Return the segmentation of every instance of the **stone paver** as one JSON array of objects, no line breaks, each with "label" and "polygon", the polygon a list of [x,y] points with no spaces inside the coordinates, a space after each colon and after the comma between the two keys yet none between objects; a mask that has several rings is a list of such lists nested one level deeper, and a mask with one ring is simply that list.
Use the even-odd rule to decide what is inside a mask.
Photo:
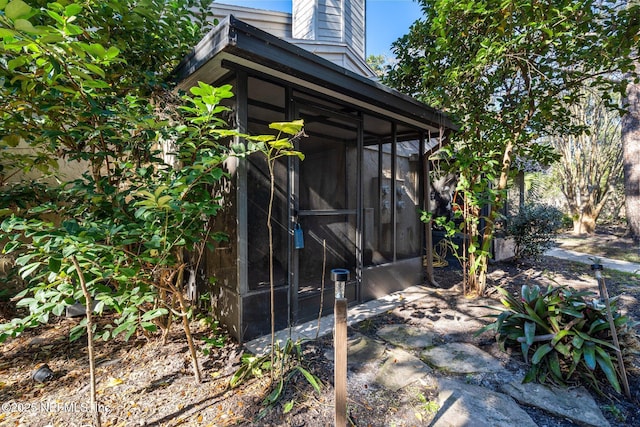
[{"label": "stone paver", "polygon": [[[347,314],[347,323],[349,326],[391,310],[403,304],[423,298],[431,294],[431,289],[419,285],[415,285],[401,291],[398,291],[380,298],[360,304],[354,307],[349,307]],[[274,340],[282,346],[289,338],[293,341],[303,340],[312,340],[330,334],[334,327],[334,316],[331,314],[321,318],[320,322],[314,320],[295,326],[289,330],[288,328],[276,332]],[[256,355],[263,355],[268,354],[271,343],[271,335],[268,334],[245,343],[245,348],[250,352]]]},{"label": "stone paver", "polygon": [[431,368],[418,358],[403,350],[397,348],[389,351],[389,356],[380,368],[376,376],[376,383],[392,391],[396,391],[410,384],[423,379],[431,372]]},{"label": "stone paver", "polygon": [[[534,422],[516,402],[540,408],[550,413],[582,425],[605,426],[609,424],[589,393],[583,389],[553,389],[537,384],[509,383],[501,387],[505,394],[450,378],[437,378],[429,366],[410,353],[397,347],[413,350],[427,349],[421,352],[421,358],[433,366],[449,373],[462,374],[500,372],[504,369],[497,359],[471,344],[455,342],[431,348],[433,335],[455,337],[456,333],[479,329],[485,324],[479,320],[490,310],[484,305],[495,305],[494,301],[467,301],[458,297],[457,293],[417,286],[348,309],[348,321],[350,325],[393,309],[401,304],[428,297],[423,309],[427,318],[432,321],[429,327],[419,329],[406,325],[392,325],[379,329],[378,334],[386,343],[358,334],[349,339],[348,362],[352,371],[355,366],[368,366],[372,369],[365,375],[374,375],[376,384],[395,391],[415,382],[431,383],[437,381],[439,389],[438,399],[440,410],[431,425],[435,427],[445,426],[449,427],[460,426],[524,427],[535,426]],[[314,321],[293,327],[291,339],[311,339],[331,333],[333,326],[333,316],[324,316],[319,323]],[[589,255],[563,250],[549,250],[546,255],[576,260],[590,264]],[[606,268],[639,273],[640,265],[604,259],[600,260]],[[270,336],[265,336],[246,344],[247,349],[256,354],[265,354],[270,343]],[[278,342],[286,341],[289,330],[284,330],[275,335]],[[440,329],[442,320],[446,320],[446,328]],[[333,359],[332,353],[326,356]]]},{"label": "stone paver", "polygon": [[435,427],[535,427],[535,423],[523,409],[510,397],[501,393],[497,393],[485,388],[450,379],[438,379],[439,390],[438,401],[440,409],[430,426]]},{"label": "stone paver", "polygon": [[503,368],[499,361],[489,354],[483,351],[471,344],[465,343],[451,343],[424,350],[421,354],[422,358],[427,361],[430,365],[451,373],[458,373],[462,374],[486,372],[496,372],[502,370]]},{"label": "stone paver", "polygon": [[[361,334],[356,334],[347,340],[347,363],[349,367],[362,366],[369,363],[374,363],[382,360],[386,347],[384,344]],[[329,360],[334,361],[334,351],[330,350],[325,353],[325,357]]]},{"label": "stone paver", "polygon": [[359,334],[348,340],[348,365],[353,366],[359,366],[380,360],[383,356],[386,346],[383,344],[363,335]]},{"label": "stone paver", "polygon": [[584,425],[600,427],[609,426],[608,421],[604,417],[601,411],[591,395],[582,387],[574,389],[565,389],[533,383],[522,384],[517,382],[502,385],[502,390],[521,403],[540,408],[555,415],[572,420],[579,424]]},{"label": "stone paver", "polygon": [[377,335],[391,344],[408,349],[420,349],[432,346],[434,334],[431,332],[424,329],[406,325],[389,325],[381,328],[377,331]]}]

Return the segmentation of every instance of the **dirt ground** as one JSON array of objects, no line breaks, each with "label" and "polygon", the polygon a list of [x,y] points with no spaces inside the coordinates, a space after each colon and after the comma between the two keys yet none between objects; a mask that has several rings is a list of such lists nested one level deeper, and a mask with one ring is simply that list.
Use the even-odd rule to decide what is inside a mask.
[{"label": "dirt ground", "polygon": [[[199,355],[204,380],[200,385],[194,381],[186,342],[180,328],[175,328],[164,346],[158,338],[135,337],[128,341],[97,342],[97,390],[103,426],[200,426],[258,425],[287,426],[324,426],[333,424],[332,364],[323,355],[332,348],[330,336],[305,344],[303,364],[323,381],[322,393],[316,393],[301,376],[294,376],[277,406],[265,410],[261,403],[269,391],[267,378],[253,379],[232,390],[228,386],[228,381],[240,365],[241,347],[230,340],[207,356]],[[86,342],[68,343],[68,330],[79,320],[60,318],[48,326],[30,331],[0,346],[0,426],[78,426],[91,425],[88,403],[89,393]],[[356,426],[399,426],[428,425],[435,413],[434,399],[438,391],[427,386],[410,386],[395,393],[377,387],[367,381],[366,366],[356,382],[349,382],[348,403],[350,423]],[[452,311],[433,308],[433,301],[424,298],[365,321],[350,329],[350,334],[357,332],[372,336],[383,325],[401,323],[433,328],[440,343],[455,341],[474,343],[499,358],[507,370],[521,370],[525,368],[519,355],[501,353],[490,336],[473,337],[474,331],[450,331]],[[490,283],[517,289],[524,283],[549,283],[566,284],[576,288],[598,290],[588,267],[552,258],[543,258],[540,263],[529,265],[498,263],[491,266]],[[629,372],[634,401],[615,394],[597,397],[598,403],[612,426],[640,425],[640,368],[635,358],[635,368]],[[640,321],[640,277],[605,272],[610,295],[620,295],[622,309]],[[453,312],[460,299],[461,271],[451,266],[436,271],[440,282],[446,289],[433,289],[433,296],[447,303]],[[573,426],[571,422],[550,416],[539,410],[527,408],[527,412],[540,426]],[[54,373],[54,379],[44,384],[35,383],[30,376],[40,363],[47,363]],[[478,377],[468,376],[467,380],[489,387],[500,381],[499,377]],[[209,335],[206,325],[194,322],[193,327],[197,341]]]}]

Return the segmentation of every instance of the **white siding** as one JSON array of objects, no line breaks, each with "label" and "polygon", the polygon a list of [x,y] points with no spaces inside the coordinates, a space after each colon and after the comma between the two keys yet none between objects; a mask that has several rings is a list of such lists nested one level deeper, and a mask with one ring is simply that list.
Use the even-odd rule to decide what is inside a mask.
[{"label": "white siding", "polygon": [[345,5],[344,10],[344,20],[345,24],[344,33],[344,42],[363,58],[365,58],[365,0],[343,0]]},{"label": "white siding", "polygon": [[296,40],[288,40],[294,44],[321,57],[330,61],[340,66],[363,76],[375,79],[376,75],[369,67],[364,60],[359,57],[350,47],[342,43],[332,43],[324,41],[318,41]]},{"label": "white siding", "polygon": [[293,0],[293,38],[297,39],[321,41],[332,43],[346,44],[358,55],[363,59],[365,58],[365,0]]},{"label": "white siding", "polygon": [[231,14],[238,19],[264,31],[268,32],[280,38],[291,38],[292,34],[291,30],[292,24],[291,14],[266,10],[231,5],[227,5],[222,3],[214,2],[211,7],[214,17],[220,20]]},{"label": "white siding", "polygon": [[321,41],[338,42],[336,43],[344,42],[343,32],[344,28],[344,14],[342,0],[317,0],[318,5],[317,10],[318,18],[318,32],[316,40]]},{"label": "white siding", "polygon": [[309,0],[293,0],[292,9],[294,19],[292,23],[292,35],[294,39],[311,40],[315,40],[317,23],[316,18],[316,2]]},{"label": "white siding", "polygon": [[349,70],[368,77],[376,76],[365,62],[365,0],[292,0],[292,14],[230,5],[214,2],[212,6],[215,17],[222,19],[230,14],[245,22],[305,49]]}]

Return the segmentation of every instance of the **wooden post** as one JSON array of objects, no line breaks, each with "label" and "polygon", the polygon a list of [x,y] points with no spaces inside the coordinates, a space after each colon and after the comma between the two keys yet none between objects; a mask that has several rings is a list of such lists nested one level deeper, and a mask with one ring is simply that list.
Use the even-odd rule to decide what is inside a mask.
[{"label": "wooden post", "polygon": [[339,268],[331,270],[331,278],[335,285],[334,324],[334,379],[335,401],[335,410],[334,425],[337,427],[345,427],[347,422],[346,415],[347,363],[347,309],[346,286],[350,276],[349,270]]},{"label": "wooden post", "polygon": [[334,340],[334,378],[335,400],[335,427],[346,427],[346,398],[347,376],[347,298],[336,298],[334,310],[335,321]]},{"label": "wooden post", "polygon": [[619,344],[617,332],[611,309],[610,301],[606,284],[602,275],[603,266],[597,262],[590,266],[594,273],[599,287],[600,299],[604,301],[606,308],[606,312],[612,336],[612,340],[615,347],[618,363],[619,373],[622,381],[625,394],[627,398],[631,399],[632,397],[628,380],[624,364],[624,359],[622,355],[620,344]]}]

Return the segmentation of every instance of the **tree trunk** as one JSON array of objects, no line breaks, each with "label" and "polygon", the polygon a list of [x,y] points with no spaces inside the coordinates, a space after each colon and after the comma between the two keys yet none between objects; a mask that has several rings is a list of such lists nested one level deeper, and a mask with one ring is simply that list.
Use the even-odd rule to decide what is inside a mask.
[{"label": "tree trunk", "polygon": [[177,289],[176,295],[180,305],[181,312],[180,314],[182,318],[183,322],[183,326],[189,349],[192,362],[192,366],[195,379],[197,383],[202,383],[202,377],[200,372],[198,363],[197,354],[191,333],[190,328],[188,316],[188,308],[186,303],[182,294],[182,290],[178,288]]},{"label": "tree trunk", "polygon": [[85,298],[87,341],[88,357],[89,361],[90,383],[90,407],[93,414],[95,423],[97,427],[101,427],[101,419],[96,397],[96,374],[94,349],[93,326],[92,316],[93,306],[91,296],[86,285],[86,281],[81,268],[75,256],[72,256],[72,261],[78,275],[82,291]]},{"label": "tree trunk", "polygon": [[573,230],[574,234],[582,235],[583,234],[594,234],[596,226],[596,221],[597,217],[589,212],[582,212],[579,217],[573,220]]},{"label": "tree trunk", "polygon": [[513,150],[517,136],[511,141],[507,142],[504,151],[501,172],[496,189],[497,191],[494,201],[491,205],[489,214],[487,218],[483,233],[480,251],[478,255],[478,259],[474,268],[476,277],[476,288],[479,296],[484,295],[486,290],[487,275],[489,259],[489,255],[494,235],[496,218],[497,219],[504,201],[504,192],[507,188],[509,175],[513,158]]},{"label": "tree trunk", "polygon": [[629,84],[625,101],[628,112],[623,116],[622,127],[623,160],[624,164],[625,201],[627,221],[629,232],[636,241],[640,240],[640,84]]}]

